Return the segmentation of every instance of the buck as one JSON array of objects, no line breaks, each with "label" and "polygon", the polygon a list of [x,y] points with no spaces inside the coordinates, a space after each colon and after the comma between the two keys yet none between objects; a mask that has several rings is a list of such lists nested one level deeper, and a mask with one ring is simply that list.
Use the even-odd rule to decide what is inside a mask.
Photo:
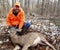
[{"label": "buck", "polygon": [[[20,36],[16,35],[16,29],[12,28],[9,30],[9,34],[12,41],[14,45],[19,44],[23,46],[22,50],[29,50],[27,49],[31,46],[36,46],[36,45],[41,43],[39,42],[44,42],[45,43],[49,46],[54,50],[56,50],[54,46],[49,43],[44,36],[44,35],[38,32],[29,32],[28,34]],[[15,50],[14,48],[13,50]],[[17,49],[16,48],[16,50],[17,50]]]}]

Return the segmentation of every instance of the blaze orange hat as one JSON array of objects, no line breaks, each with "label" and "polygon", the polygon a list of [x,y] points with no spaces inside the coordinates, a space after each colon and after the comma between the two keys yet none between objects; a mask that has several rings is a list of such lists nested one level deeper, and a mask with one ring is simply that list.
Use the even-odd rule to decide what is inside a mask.
[{"label": "blaze orange hat", "polygon": [[20,2],[16,2],[14,5],[14,6],[18,5],[16,6],[20,6]]}]

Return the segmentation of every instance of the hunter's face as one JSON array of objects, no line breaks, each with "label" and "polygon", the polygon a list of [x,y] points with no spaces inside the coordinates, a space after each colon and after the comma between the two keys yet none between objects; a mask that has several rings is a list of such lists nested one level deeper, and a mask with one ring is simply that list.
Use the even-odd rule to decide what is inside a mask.
[{"label": "hunter's face", "polygon": [[15,7],[14,5],[14,9],[17,13],[19,10],[19,6],[17,4]]}]

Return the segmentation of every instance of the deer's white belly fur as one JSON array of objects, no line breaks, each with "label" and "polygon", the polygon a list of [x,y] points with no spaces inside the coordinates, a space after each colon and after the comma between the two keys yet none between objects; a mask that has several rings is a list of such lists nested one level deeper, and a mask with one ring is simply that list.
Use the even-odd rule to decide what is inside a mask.
[{"label": "deer's white belly fur", "polygon": [[37,37],[33,43],[34,45],[38,45],[36,44],[40,43],[41,40],[40,37]]}]

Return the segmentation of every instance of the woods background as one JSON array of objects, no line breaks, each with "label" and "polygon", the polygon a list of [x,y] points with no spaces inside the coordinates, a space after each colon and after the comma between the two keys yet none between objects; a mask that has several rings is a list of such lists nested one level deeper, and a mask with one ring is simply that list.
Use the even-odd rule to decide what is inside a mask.
[{"label": "woods background", "polygon": [[[42,16],[46,17],[50,17],[48,18],[52,17],[54,19],[52,20],[56,20],[54,22],[58,24],[56,25],[60,25],[59,22],[60,24],[60,0],[0,0],[0,17],[6,17],[6,16],[9,11],[11,7],[13,7],[15,2],[19,1],[21,3],[21,7],[24,9],[25,13],[26,16],[26,14],[30,14],[34,13],[41,16],[42,18]],[[57,20],[56,18],[57,16]]]},{"label": "woods background", "polygon": [[56,16],[56,17],[60,16],[60,0],[0,0],[0,16],[5,16],[10,8],[13,7],[14,3],[18,1],[21,3],[21,7],[24,9],[25,13],[29,13],[32,12],[36,13],[40,15],[47,16]]}]

